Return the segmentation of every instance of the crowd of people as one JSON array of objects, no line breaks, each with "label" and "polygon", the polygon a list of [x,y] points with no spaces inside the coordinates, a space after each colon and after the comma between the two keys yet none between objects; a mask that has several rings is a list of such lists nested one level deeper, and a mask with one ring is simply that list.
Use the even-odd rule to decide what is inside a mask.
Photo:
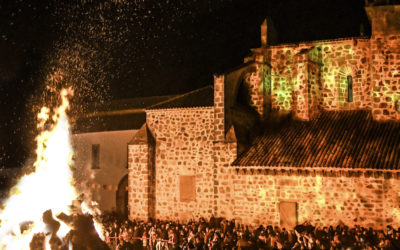
[{"label": "crowd of people", "polygon": [[105,227],[105,236],[107,243],[111,249],[125,250],[130,249],[246,249],[400,249],[400,227],[397,231],[389,225],[386,230],[375,230],[358,226],[350,228],[343,224],[333,227],[315,227],[308,223],[301,224],[292,229],[261,225],[253,227],[237,223],[233,220],[227,220],[220,218],[201,219],[184,223],[168,221],[138,221],[122,220],[114,215],[105,215],[102,222]]}]

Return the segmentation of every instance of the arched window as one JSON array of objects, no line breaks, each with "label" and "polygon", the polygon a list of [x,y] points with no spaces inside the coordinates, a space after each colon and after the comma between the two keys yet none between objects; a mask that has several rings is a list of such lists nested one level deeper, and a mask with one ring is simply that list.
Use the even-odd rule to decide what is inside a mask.
[{"label": "arched window", "polygon": [[348,92],[347,97],[347,101],[349,102],[353,102],[353,81],[352,76],[347,76],[347,91],[348,89],[347,94]]}]

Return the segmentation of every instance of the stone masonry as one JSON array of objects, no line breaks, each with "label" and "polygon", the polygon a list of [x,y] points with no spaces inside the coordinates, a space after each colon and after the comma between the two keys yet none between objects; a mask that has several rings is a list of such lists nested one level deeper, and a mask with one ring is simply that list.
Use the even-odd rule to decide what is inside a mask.
[{"label": "stone masonry", "polygon": [[149,186],[148,179],[148,169],[147,165],[148,159],[148,145],[143,144],[141,145],[129,145],[129,154],[128,158],[129,166],[129,170],[128,181],[129,179],[128,190],[129,194],[128,203],[130,208],[136,208],[129,210],[130,214],[129,215],[130,218],[146,218],[146,219],[150,217],[149,210],[149,194],[148,190]]},{"label": "stone masonry", "polygon": [[[155,155],[156,175],[155,180],[156,202],[155,206],[157,218],[164,219],[170,219],[177,218],[188,219],[198,214],[209,216],[213,213],[213,157],[214,123],[214,109],[206,107],[204,108],[172,109],[158,110],[147,110],[147,123],[153,134],[156,142]],[[180,202],[179,176],[183,175],[188,176],[195,176],[196,188],[196,197],[194,201],[184,202]]]},{"label": "stone masonry", "polygon": [[225,168],[225,179],[231,183],[225,187],[230,190],[230,202],[229,206],[221,202],[225,212],[224,216],[234,218],[238,221],[255,225],[260,224],[280,225],[279,208],[279,203],[285,201],[298,202],[298,224],[308,221],[315,225],[336,225],[340,222],[350,225],[360,225],[377,228],[384,228],[388,223],[396,227],[400,226],[400,194],[399,190],[400,182],[399,178],[386,178],[382,175],[376,176],[363,173],[353,173],[352,177],[347,173],[338,171],[325,173],[312,171],[299,173],[286,171],[267,171],[260,168],[252,170]]}]

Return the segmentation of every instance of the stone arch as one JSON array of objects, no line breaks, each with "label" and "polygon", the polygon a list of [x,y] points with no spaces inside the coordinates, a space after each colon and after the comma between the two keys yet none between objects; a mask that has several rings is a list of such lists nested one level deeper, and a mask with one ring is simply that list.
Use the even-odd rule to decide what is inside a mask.
[{"label": "stone arch", "polygon": [[256,127],[260,119],[260,115],[257,110],[252,99],[254,88],[251,84],[251,77],[258,73],[256,66],[249,66],[241,72],[236,81],[235,89],[233,93],[233,104],[230,108],[230,123],[225,128],[229,128],[233,125],[238,145],[238,154],[244,152],[250,145]]},{"label": "stone arch", "polygon": [[116,192],[116,209],[117,213],[126,218],[128,217],[128,174],[126,174],[120,181],[118,185],[118,188]]},{"label": "stone arch", "polygon": [[236,89],[234,96],[235,103],[243,106],[251,108],[252,104],[251,98],[251,94],[250,77],[252,73],[256,73],[257,72],[257,68],[255,66],[251,66],[253,67],[250,67],[244,71],[242,73],[238,79],[238,81]]}]

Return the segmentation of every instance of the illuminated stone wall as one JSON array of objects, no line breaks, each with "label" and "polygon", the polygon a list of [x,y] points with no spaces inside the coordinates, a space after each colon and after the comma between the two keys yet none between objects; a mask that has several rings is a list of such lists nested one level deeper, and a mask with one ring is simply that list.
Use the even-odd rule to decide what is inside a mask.
[{"label": "illuminated stone wall", "polygon": [[128,178],[128,196],[129,218],[132,219],[143,219],[154,218],[155,214],[155,161],[155,142],[153,137],[149,131],[145,123],[138,132],[134,136],[128,144],[128,167],[129,171]]},{"label": "illuminated stone wall", "polygon": [[[371,83],[369,79],[369,39],[355,38],[326,43],[321,45],[322,59],[321,78],[323,103],[322,108],[330,110],[359,109],[369,108],[371,104]],[[351,76],[353,84],[353,101],[347,101],[348,91],[347,76]]]},{"label": "illuminated stone wall", "polygon": [[[148,140],[140,137],[132,140],[136,142],[129,145],[129,197],[130,219],[139,218],[146,219],[151,217],[159,219],[176,220],[174,219],[187,220],[197,216],[208,217],[218,214],[218,200],[230,195],[229,190],[223,189],[227,183],[220,181],[219,168],[228,166],[235,159],[237,146],[233,126],[225,133],[224,75],[214,77],[214,107],[175,108],[146,110],[146,125],[149,133],[154,140],[154,148]],[[195,187],[195,196],[190,200],[181,200],[182,185],[180,183],[180,176],[187,176],[194,177]],[[144,126],[138,134],[144,134]]]},{"label": "illuminated stone wall", "polygon": [[361,174],[356,177],[350,177],[342,173],[324,175],[320,173],[314,174],[310,172],[302,174],[283,174],[278,170],[277,174],[270,170],[238,171],[231,168],[221,169],[221,173],[225,173],[225,178],[220,180],[228,185],[224,187],[227,191],[224,200],[220,202],[221,215],[229,218],[233,218],[242,223],[257,225],[261,224],[280,225],[279,208],[279,202],[285,201],[298,202],[298,224],[308,221],[315,225],[325,226],[330,225],[337,225],[340,221],[349,226],[359,225],[367,227],[383,228],[390,224],[396,227],[400,226],[400,212],[399,208],[400,202],[400,180],[396,178],[384,178],[383,175],[379,176]]},{"label": "illuminated stone wall", "polygon": [[319,63],[311,61],[307,63],[307,69],[306,69],[308,81],[307,80],[308,102],[308,117],[311,119],[319,115],[319,109],[322,105],[323,101],[322,97],[322,93],[321,72],[321,68]]},{"label": "illuminated stone wall", "polygon": [[[214,173],[216,177],[214,185],[215,185],[214,190],[215,195],[214,198],[214,216],[219,217],[230,218],[234,218],[234,205],[233,201],[234,195],[233,184],[233,180],[231,177],[230,164],[236,159],[237,153],[237,144],[232,135],[231,138],[227,138],[226,142],[217,143],[215,144],[214,151],[215,168]],[[233,130],[229,131],[233,133]]]},{"label": "illuminated stone wall", "polygon": [[[272,46],[263,51],[265,60],[268,60],[272,67],[271,79],[272,97],[272,108],[281,112],[293,112],[297,118],[304,120],[311,119],[318,113],[318,108],[330,110],[361,109],[367,108],[371,106],[371,95],[372,87],[369,78],[369,39],[358,38],[350,39],[336,40]],[[351,76],[353,84],[353,100],[348,102],[347,76]]]},{"label": "illuminated stone wall", "polygon": [[[224,104],[226,112],[225,116],[226,120],[229,120],[229,110],[238,100],[238,96],[243,94],[239,90],[244,90],[248,93],[243,93],[247,98],[248,94],[249,99],[247,104],[251,107],[261,116],[267,111],[265,105],[266,100],[265,99],[268,94],[266,85],[269,84],[270,75],[268,75],[270,72],[270,68],[268,64],[254,62],[250,62],[225,74],[223,78],[224,82],[225,81],[223,94],[225,99],[225,103]],[[245,85],[244,87],[240,85]]]},{"label": "illuminated stone wall", "polygon": [[213,140],[217,141],[221,141],[224,140],[225,134],[225,124],[226,114],[225,107],[226,109],[225,100],[225,79],[224,75],[220,75],[222,76],[214,76],[214,110],[213,114],[214,116],[212,121],[208,121],[211,122],[214,126],[214,136]]},{"label": "illuminated stone wall", "polygon": [[149,174],[150,174],[148,161],[149,157],[149,145],[144,143],[134,145],[129,145],[128,148],[129,152],[128,157],[129,170],[128,179],[128,194],[129,216],[130,219],[147,219],[151,216],[150,212],[149,203],[149,195],[150,197],[149,188]]},{"label": "illuminated stone wall", "polygon": [[[294,90],[300,97],[304,93],[298,93],[303,91],[297,82],[298,81],[302,81],[305,77],[301,70],[304,65],[295,63],[295,56],[296,50],[289,48],[283,48],[276,47],[275,49],[271,49],[268,53],[272,53],[270,57],[272,70],[271,77],[271,89],[272,109],[280,111],[292,111],[292,94]],[[304,110],[307,108],[301,104],[305,104],[303,99],[299,97],[297,110]],[[297,111],[298,113],[302,111]]]},{"label": "illuminated stone wall", "polygon": [[[400,35],[377,35],[370,38],[355,38],[287,44],[269,47],[264,49],[255,49],[252,56],[244,61],[261,61],[271,65],[271,84],[264,83],[270,79],[258,82],[253,82],[258,84],[260,89],[259,93],[252,92],[253,103],[261,101],[260,93],[264,95],[264,101],[267,97],[262,89],[270,87],[271,91],[272,109],[284,113],[292,112],[298,119],[305,120],[311,119],[318,114],[318,108],[329,110],[371,109],[376,120],[400,120],[400,92],[399,88],[400,82]],[[351,77],[352,85],[352,98],[349,99],[349,77]]]},{"label": "illuminated stone wall", "polygon": [[[156,174],[155,193],[156,198],[155,209],[156,218],[163,219],[189,219],[199,214],[206,217],[212,215],[214,190],[213,189],[213,165],[214,117],[214,110],[211,106],[204,108],[186,108],[151,110],[147,110],[147,123],[149,128],[153,134],[156,142],[155,155],[155,170]],[[182,202],[180,200],[179,177],[183,175],[188,176],[195,176],[196,190],[196,195],[195,200]]]},{"label": "illuminated stone wall", "polygon": [[249,86],[251,101],[250,105],[261,115],[263,114],[264,110],[264,99],[262,85],[263,74],[263,70],[261,65],[256,65],[255,70],[247,75],[244,82]]},{"label": "illuminated stone wall", "polygon": [[376,120],[400,120],[400,51],[400,35],[394,36],[386,36],[378,35],[371,38],[372,65],[371,66],[372,70],[373,96],[372,114]]}]

